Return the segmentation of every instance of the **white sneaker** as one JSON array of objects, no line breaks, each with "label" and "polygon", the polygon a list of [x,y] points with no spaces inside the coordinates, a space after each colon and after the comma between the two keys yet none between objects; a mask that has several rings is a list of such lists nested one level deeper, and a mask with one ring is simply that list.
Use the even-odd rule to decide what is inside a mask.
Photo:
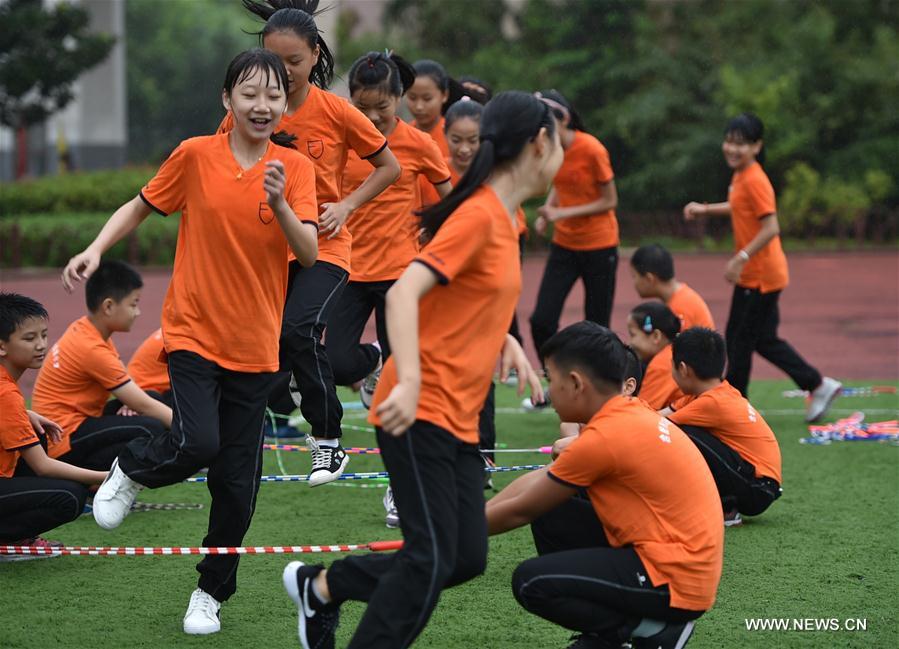
[{"label": "white sneaker", "polygon": [[821,418],[827,411],[830,407],[834,400],[840,393],[842,389],[842,384],[838,381],[829,377],[824,377],[820,385],[811,393],[806,415],[806,422],[814,422]]},{"label": "white sneaker", "polygon": [[392,487],[388,486],[382,501],[384,507],[386,512],[385,523],[388,528],[394,529],[399,527],[399,517],[393,496]]},{"label": "white sneaker", "polygon": [[546,409],[551,406],[550,400],[547,393],[542,403],[534,403],[530,397],[524,398],[521,404],[522,409],[528,412],[538,412]]},{"label": "white sneaker", "polygon": [[119,526],[130,511],[132,505],[138,493],[143,486],[132,480],[120,469],[116,457],[107,476],[96,493],[93,500],[93,516],[98,525],[105,529],[110,530]]},{"label": "white sneaker", "polygon": [[188,634],[197,635],[204,635],[219,632],[221,628],[219,613],[222,604],[198,587],[192,594],[186,613],[183,619],[183,631]]},{"label": "white sneaker", "polygon": [[299,390],[297,382],[295,376],[291,373],[288,389],[290,395],[297,408],[301,407],[302,396]]},{"label": "white sneaker", "polygon": [[318,443],[311,435],[306,438],[312,459],[312,467],[308,479],[310,486],[318,486],[338,479],[344,471],[349,461],[348,455],[340,444],[335,447],[328,446]]},{"label": "white sneaker", "polygon": [[360,390],[360,399],[363,405],[366,409],[370,409],[383,366],[383,360],[380,354],[381,348],[379,343],[375,342],[372,346],[376,347],[379,353],[377,366],[363,381]]}]

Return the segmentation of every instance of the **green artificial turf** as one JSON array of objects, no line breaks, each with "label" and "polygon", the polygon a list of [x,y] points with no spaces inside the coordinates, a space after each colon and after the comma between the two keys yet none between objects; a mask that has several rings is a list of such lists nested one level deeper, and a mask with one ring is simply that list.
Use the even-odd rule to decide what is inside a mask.
[{"label": "green artificial turf", "polygon": [[[807,433],[801,417],[803,401],[780,396],[789,383],[754,382],[751,397],[780,439],[784,466],[784,496],[763,515],[727,532],[724,571],[715,607],[699,620],[690,647],[899,647],[899,556],[899,447],[878,443],[846,442],[823,446],[800,445],[797,440]],[[0,610],[4,611],[0,647],[94,649],[131,647],[282,648],[297,646],[295,609],[281,587],[280,572],[290,556],[242,557],[238,593],[222,608],[223,631],[211,637],[190,637],[181,633],[181,618],[196,582],[195,557],[68,557],[0,564]],[[476,580],[444,593],[434,614],[415,646],[445,649],[470,648],[566,647],[570,633],[526,613],[515,601],[508,584],[516,563],[535,554],[528,529],[491,539],[488,572]],[[382,488],[310,487],[300,483],[263,484],[247,545],[359,543],[400,537],[383,525]],[[103,532],[88,515],[47,535],[71,545],[134,546],[200,545],[208,512],[204,510],[133,513],[116,532]],[[498,440],[512,448],[541,446],[552,442],[558,423],[553,413],[525,414],[510,412],[520,401],[510,387],[498,387]],[[867,631],[746,631],[746,618],[866,619]],[[831,420],[854,409],[867,410],[870,422],[894,418],[899,405],[895,395],[838,400]],[[205,486],[184,484],[141,493],[140,500],[151,502],[209,503]],[[364,607],[351,602],[344,606],[337,646],[345,646]],[[378,456],[352,456],[348,472],[381,470]],[[308,455],[283,453],[282,458],[289,473],[307,473]],[[542,463],[546,456],[505,453],[497,457],[500,464]],[[374,446],[372,433],[347,430],[346,446]],[[265,474],[279,473],[274,452],[266,452]],[[348,411],[345,423],[366,426],[360,411]],[[497,488],[507,484],[519,474],[495,474]],[[304,555],[304,559],[331,561],[339,555]]]}]

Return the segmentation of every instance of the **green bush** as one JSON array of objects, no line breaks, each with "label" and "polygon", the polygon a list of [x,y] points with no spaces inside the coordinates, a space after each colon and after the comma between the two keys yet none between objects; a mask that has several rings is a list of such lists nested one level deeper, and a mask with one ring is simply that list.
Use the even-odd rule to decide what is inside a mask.
[{"label": "green bush", "polygon": [[81,172],[49,176],[34,180],[0,183],[0,218],[5,219],[30,214],[45,214],[51,212],[91,212],[108,211],[107,216],[124,203],[133,198],[156,171],[150,167],[134,167],[113,171]]},{"label": "green bush", "polygon": [[[0,268],[31,267],[62,267],[73,256],[90,244],[110,216],[107,212],[99,213],[68,213],[38,214],[0,219]],[[104,258],[124,260],[136,265],[171,265],[173,261],[178,229],[179,218],[175,216],[164,218],[151,214],[136,232],[116,245],[106,254]]]}]

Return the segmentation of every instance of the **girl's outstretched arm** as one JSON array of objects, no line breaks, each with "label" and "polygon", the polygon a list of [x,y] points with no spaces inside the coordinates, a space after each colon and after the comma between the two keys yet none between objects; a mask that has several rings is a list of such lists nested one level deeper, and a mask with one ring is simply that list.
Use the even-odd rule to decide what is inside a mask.
[{"label": "girl's outstretched arm", "polygon": [[73,292],[75,283],[88,279],[100,263],[101,257],[109,248],[136,229],[150,213],[151,209],[142,198],[138,195],[115,211],[94,240],[84,251],[74,256],[65,267],[62,274],[62,282],[67,292]]}]

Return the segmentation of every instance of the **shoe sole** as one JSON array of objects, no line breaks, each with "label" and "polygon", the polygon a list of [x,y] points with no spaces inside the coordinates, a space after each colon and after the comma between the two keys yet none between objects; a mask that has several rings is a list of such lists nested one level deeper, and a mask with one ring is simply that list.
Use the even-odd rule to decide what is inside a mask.
[{"label": "shoe sole", "polygon": [[[349,461],[349,457],[347,454],[343,459],[340,466],[337,471],[333,473],[326,471],[321,471],[316,474],[310,474],[308,481],[309,485],[313,487],[335,481],[342,475]],[[325,474],[322,478],[316,478],[315,475]]]},{"label": "shoe sole", "polygon": [[190,630],[185,626],[183,626],[183,633],[190,635],[210,635],[218,632],[222,629],[220,625],[217,627],[206,629],[198,629]]},{"label": "shoe sole", "polygon": [[683,649],[686,645],[693,632],[695,626],[695,622],[690,621],[686,623],[686,624],[684,629],[671,649]]},{"label": "shoe sole", "polygon": [[833,393],[828,399],[824,407],[820,413],[815,416],[810,418],[806,417],[806,423],[814,423],[820,420],[828,412],[836,398],[842,393],[843,386],[841,382],[836,388]]},{"label": "shoe sole", "polygon": [[306,617],[303,608],[302,596],[299,590],[299,585],[297,581],[297,571],[306,564],[297,560],[287,564],[284,569],[282,575],[282,583],[288,595],[297,607],[298,625],[298,638],[303,649],[311,649],[306,636]]}]

